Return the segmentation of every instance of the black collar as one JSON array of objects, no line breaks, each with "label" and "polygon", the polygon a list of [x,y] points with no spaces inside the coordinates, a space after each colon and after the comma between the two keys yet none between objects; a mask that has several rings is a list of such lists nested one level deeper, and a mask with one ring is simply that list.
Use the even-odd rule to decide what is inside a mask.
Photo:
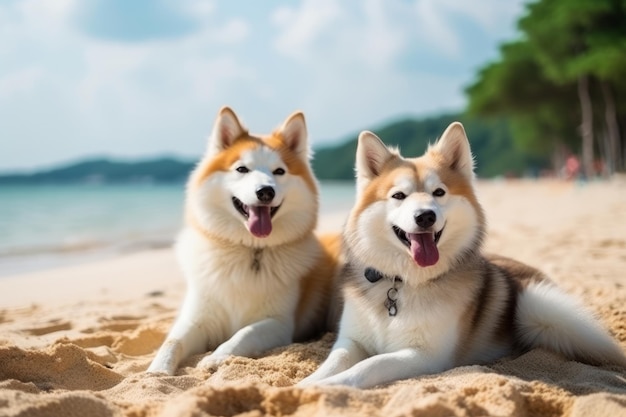
[{"label": "black collar", "polygon": [[367,280],[372,283],[375,283],[385,278],[389,278],[393,282],[402,282],[402,278],[396,275],[395,277],[387,276],[381,272],[371,267],[367,267],[364,272],[364,275]]}]

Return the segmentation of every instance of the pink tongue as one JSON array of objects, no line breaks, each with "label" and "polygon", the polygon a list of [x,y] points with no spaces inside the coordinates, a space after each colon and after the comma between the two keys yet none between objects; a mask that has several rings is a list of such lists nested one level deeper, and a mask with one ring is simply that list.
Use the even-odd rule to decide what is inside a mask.
[{"label": "pink tongue", "polygon": [[424,267],[431,266],[437,263],[439,258],[439,253],[436,245],[434,241],[434,237],[432,233],[421,233],[415,234],[407,233],[407,236],[410,242],[410,250],[415,261],[418,265]]},{"label": "pink tongue", "polygon": [[248,221],[248,229],[255,237],[262,238],[269,236],[272,230],[270,207],[266,206],[249,206],[248,209],[249,214]]}]

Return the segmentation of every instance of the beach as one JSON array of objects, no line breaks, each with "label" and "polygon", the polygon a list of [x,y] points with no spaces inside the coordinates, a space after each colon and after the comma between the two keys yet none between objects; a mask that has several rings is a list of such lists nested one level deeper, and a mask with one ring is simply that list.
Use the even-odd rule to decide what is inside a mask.
[{"label": "beach", "polygon": [[[490,364],[459,367],[437,375],[427,375],[366,390],[338,387],[294,388],[294,384],[315,370],[327,355],[335,336],[330,333],[315,341],[275,349],[258,358],[231,357],[214,372],[194,368],[203,355],[196,355],[183,362],[175,376],[152,375],[144,373],[170,328],[185,291],[184,281],[170,247],[138,251],[76,264],[0,278],[0,416],[42,417],[47,416],[126,416],[130,417],[177,416],[410,416],[626,416],[626,369],[615,366],[595,367],[571,361],[539,349]],[[626,181],[568,182],[557,180],[507,180],[479,181],[478,192],[489,222],[485,250],[516,258],[543,270],[563,289],[577,297],[597,316],[626,351]],[[339,231],[348,213],[343,210],[324,213],[319,222],[320,231]]]}]

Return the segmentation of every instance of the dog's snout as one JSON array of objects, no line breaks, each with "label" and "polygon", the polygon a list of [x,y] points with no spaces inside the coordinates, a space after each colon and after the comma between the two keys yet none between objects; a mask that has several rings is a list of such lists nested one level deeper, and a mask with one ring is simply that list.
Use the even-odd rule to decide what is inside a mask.
[{"label": "dog's snout", "polygon": [[259,201],[263,203],[269,203],[274,199],[275,195],[275,190],[270,186],[263,186],[256,190],[256,195]]},{"label": "dog's snout", "polygon": [[433,226],[437,219],[436,220],[436,215],[434,211],[432,210],[426,210],[415,216],[415,221],[417,225],[423,228],[428,228],[432,226]]}]

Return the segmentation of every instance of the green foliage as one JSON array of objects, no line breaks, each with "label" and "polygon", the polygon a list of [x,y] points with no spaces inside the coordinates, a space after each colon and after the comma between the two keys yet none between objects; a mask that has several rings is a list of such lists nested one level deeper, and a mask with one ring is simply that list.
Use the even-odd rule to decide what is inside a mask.
[{"label": "green foliage", "polygon": [[520,20],[519,25],[531,45],[547,76],[555,83],[569,82],[583,75],[593,74],[602,79],[622,80],[626,62],[626,4],[616,0],[541,0],[528,5],[528,14]]},{"label": "green foliage", "polygon": [[545,157],[554,151],[556,145],[563,143],[573,144],[571,139],[577,136],[576,130],[580,117],[578,106],[571,106],[577,103],[575,83],[555,84],[545,76],[528,42],[524,40],[501,45],[501,60],[488,65],[480,70],[477,81],[465,89],[469,99],[468,112],[474,116],[508,117],[511,122],[513,139],[518,149],[538,157]]},{"label": "green foliage", "polygon": [[[527,5],[527,13],[519,20],[520,38],[501,46],[499,59],[480,70],[474,83],[467,87],[466,92],[469,99],[468,112],[474,116],[505,117],[511,122],[511,133],[518,148],[533,155],[547,157],[550,153],[557,154],[565,149],[583,153],[583,160],[590,161],[593,156],[593,134],[581,135],[581,132],[595,132],[595,150],[604,147],[603,156],[614,169],[622,166],[623,157],[614,153],[626,147],[623,133],[619,138],[619,124],[622,131],[626,130],[626,84],[626,2],[622,0],[539,0]],[[603,145],[608,131],[610,135],[608,141],[611,145]],[[581,136],[585,137],[586,145],[581,147]]]},{"label": "green foliage", "polygon": [[[370,129],[388,145],[397,146],[404,155],[410,157],[418,156],[424,153],[430,143],[434,143],[452,121],[460,121],[464,124],[476,161],[476,173],[482,177],[491,177],[501,175],[521,175],[535,172],[548,166],[548,159],[544,157],[536,157],[515,148],[510,131],[509,123],[502,118],[486,120],[463,114],[449,114],[420,120],[408,119],[397,121],[388,125]],[[348,180],[354,178],[355,155],[357,144],[357,135],[355,134],[343,141],[341,145],[318,149],[313,160],[313,168],[317,177],[324,180]]]},{"label": "green foliage", "polygon": [[[450,123],[457,120],[464,123],[477,164],[477,175],[484,177],[489,177],[508,174],[521,175],[546,167],[548,163],[546,158],[536,157],[527,152],[518,150],[512,139],[510,125],[504,118],[482,119],[466,114],[449,114],[423,119],[408,119],[400,120],[372,129],[388,145],[398,146],[405,156],[418,156],[424,153],[430,143],[434,143]],[[169,183],[185,181],[194,166],[193,162],[168,158],[130,162],[115,161],[107,159],[93,159],[49,170],[28,174],[0,175],[0,185],[15,184],[56,184],[93,183],[125,183],[142,182]],[[355,134],[334,145],[317,149],[312,163],[315,174],[320,180],[350,180],[354,178],[354,171],[357,135]]]}]

